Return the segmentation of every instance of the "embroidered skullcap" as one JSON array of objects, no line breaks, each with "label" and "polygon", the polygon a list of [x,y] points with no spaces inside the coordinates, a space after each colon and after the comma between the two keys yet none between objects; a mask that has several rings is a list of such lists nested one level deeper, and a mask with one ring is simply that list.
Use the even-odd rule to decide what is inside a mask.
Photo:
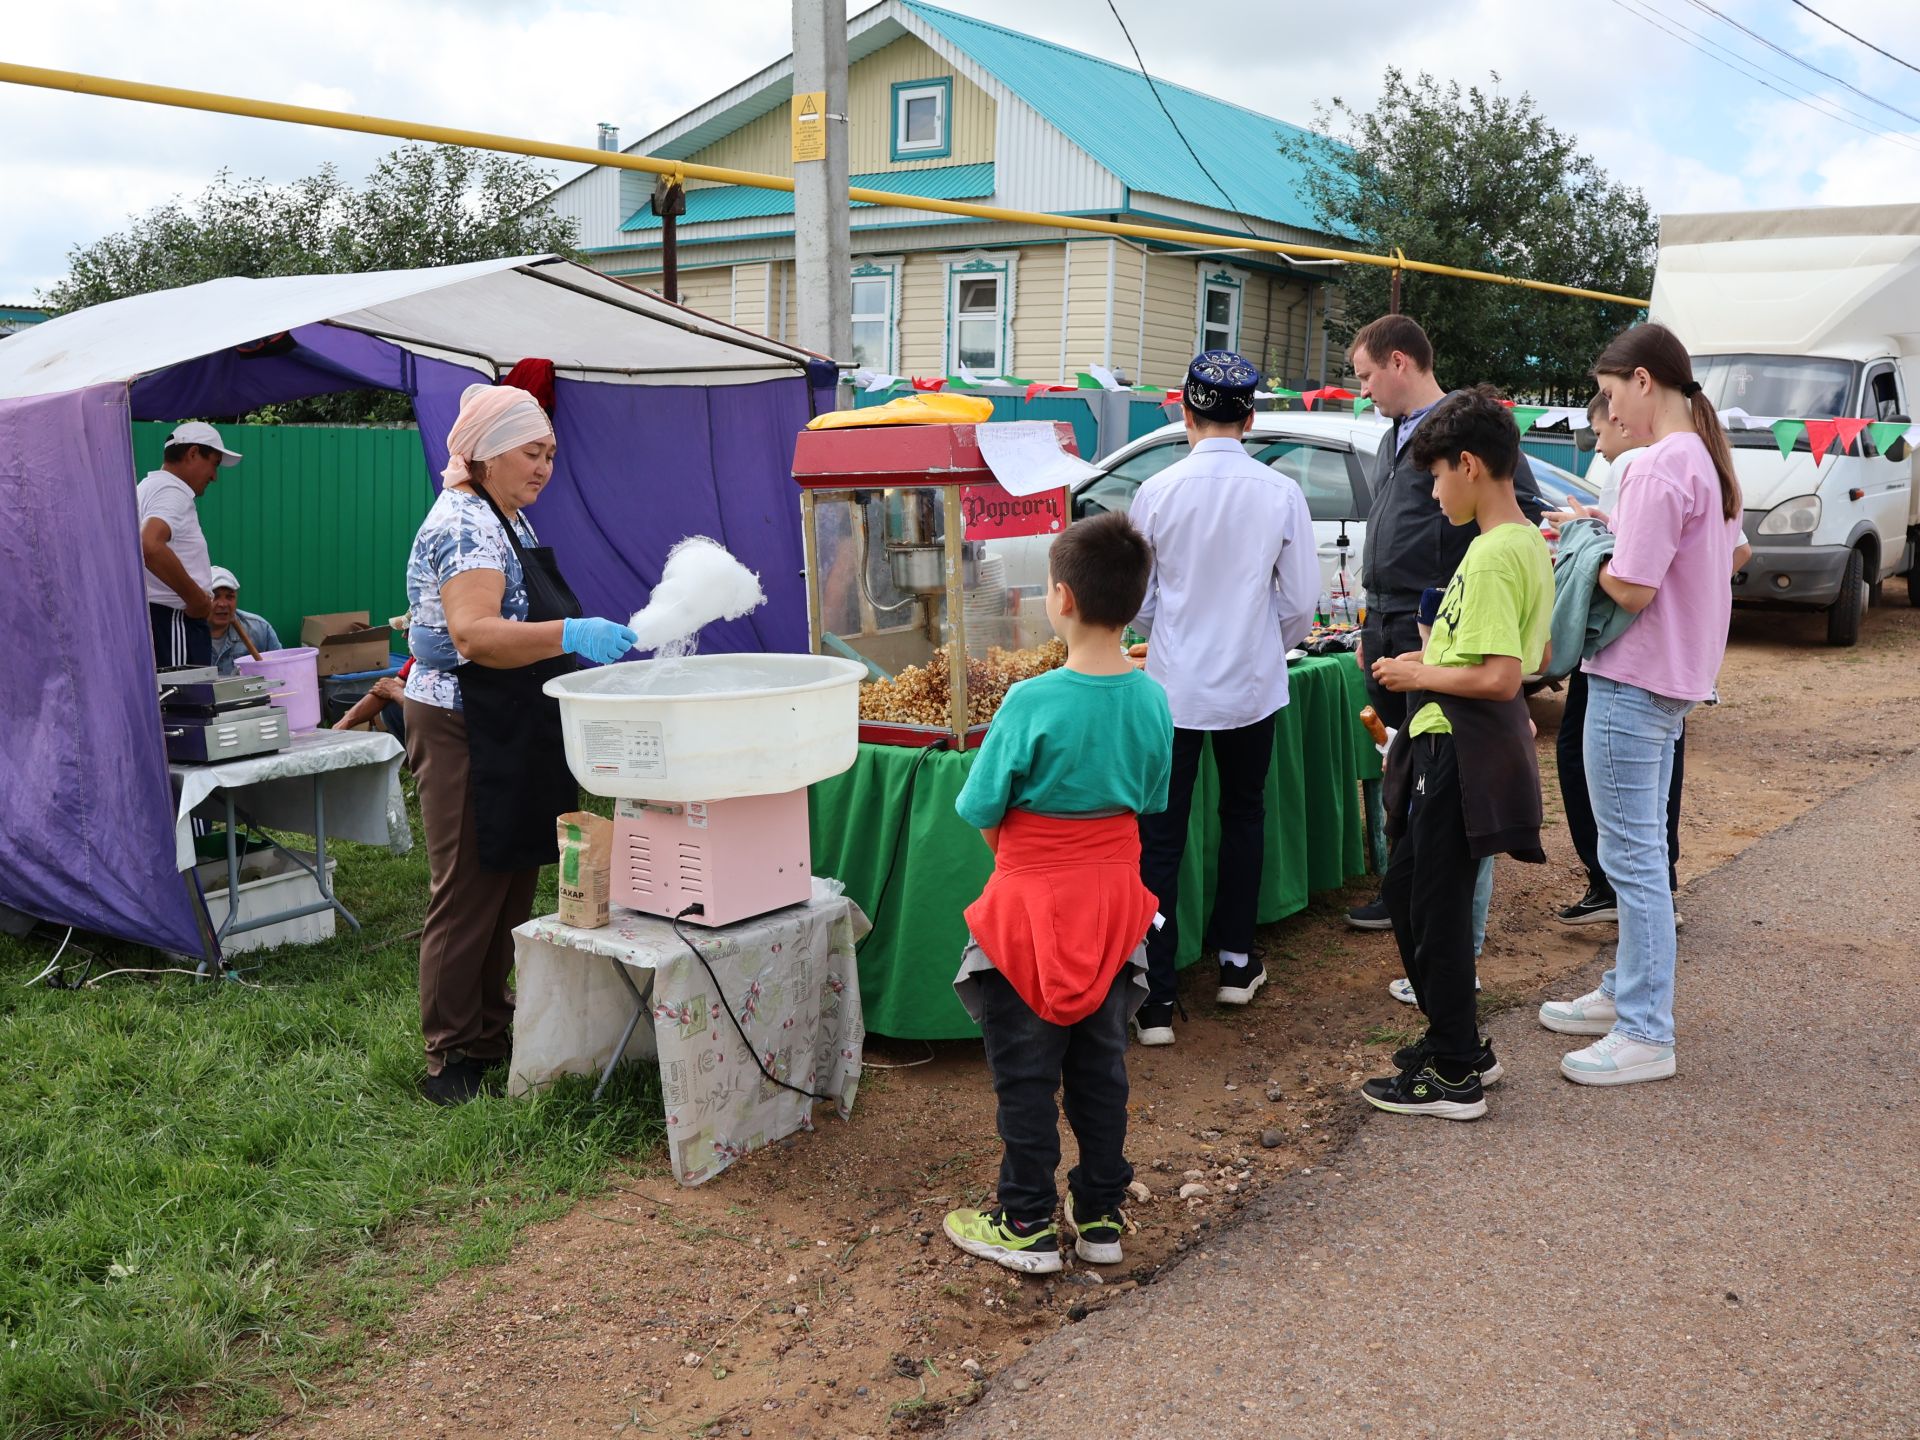
[{"label": "embroidered skullcap", "polygon": [[1197,414],[1210,419],[1226,421],[1239,420],[1251,412],[1260,376],[1256,368],[1238,353],[1228,350],[1208,350],[1191,361],[1183,394],[1185,404]]}]

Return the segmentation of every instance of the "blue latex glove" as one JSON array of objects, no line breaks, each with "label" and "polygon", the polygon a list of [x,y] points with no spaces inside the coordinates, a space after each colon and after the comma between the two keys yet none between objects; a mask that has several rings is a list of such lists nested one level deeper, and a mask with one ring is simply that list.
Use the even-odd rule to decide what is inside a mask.
[{"label": "blue latex glove", "polygon": [[633,648],[638,638],[633,630],[612,620],[590,617],[565,619],[563,623],[563,650],[599,664],[608,664],[619,660]]}]

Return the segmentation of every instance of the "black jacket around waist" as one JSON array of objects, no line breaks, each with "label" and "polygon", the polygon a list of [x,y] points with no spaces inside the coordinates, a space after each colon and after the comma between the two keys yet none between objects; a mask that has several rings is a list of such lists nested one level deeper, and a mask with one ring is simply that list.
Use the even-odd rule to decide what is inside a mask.
[{"label": "black jacket around waist", "polygon": [[[1545,863],[1540,837],[1543,809],[1536,750],[1524,694],[1518,693],[1504,701],[1479,700],[1429,692],[1415,692],[1407,695],[1407,715],[1412,718],[1429,700],[1438,704],[1452,728],[1452,735],[1440,739],[1455,746],[1463,814],[1471,854],[1476,860],[1503,853],[1528,863]],[[1396,842],[1405,831],[1413,782],[1413,749],[1428,737],[1411,737],[1404,728],[1395,733],[1384,763],[1382,793],[1387,838]]]},{"label": "black jacket around waist", "polygon": [[[1396,447],[1397,422],[1393,422],[1378,449],[1371,478],[1371,503],[1362,555],[1362,579],[1370,608],[1386,613],[1416,610],[1423,590],[1446,587],[1478,531],[1474,524],[1456,526],[1449,522],[1433,495],[1432,475],[1413,466],[1410,456],[1411,431],[1407,445]],[[1517,500],[1528,519],[1537,524],[1546,510],[1525,454],[1520,455],[1514,479]]]}]

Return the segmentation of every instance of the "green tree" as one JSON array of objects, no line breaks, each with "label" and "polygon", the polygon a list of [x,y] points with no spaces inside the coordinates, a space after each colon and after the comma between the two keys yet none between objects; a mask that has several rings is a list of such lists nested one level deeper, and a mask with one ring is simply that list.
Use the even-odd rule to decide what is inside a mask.
[{"label": "green tree", "polygon": [[[1657,244],[1657,222],[1640,191],[1613,182],[1572,136],[1548,124],[1529,94],[1514,98],[1475,86],[1443,85],[1424,72],[1410,82],[1401,70],[1388,67],[1378,103],[1364,111],[1338,98],[1316,109],[1316,135],[1282,140],[1281,152],[1304,167],[1306,192],[1328,232],[1351,236],[1367,249],[1416,259],[1626,295],[1648,294]],[[1547,403],[1581,403],[1593,390],[1587,371],[1609,338],[1644,315],[1640,309],[1480,282],[1405,272],[1400,309],[1419,321],[1435,342],[1437,372],[1446,386],[1490,381],[1514,395]],[[1390,271],[1349,265],[1342,276],[1342,307],[1328,328],[1342,347],[1359,327],[1389,309]]]},{"label": "green tree", "polygon": [[[58,314],[116,299],[230,276],[261,277],[431,267],[516,255],[575,251],[577,223],[551,214],[542,203],[554,177],[529,159],[449,146],[407,145],[386,155],[358,188],[346,183],[331,163],[291,185],[236,178],[223,169],[203,193],[190,201],[174,200],[133,218],[127,229],[69,251],[69,273],[42,297]],[[272,407],[252,419],[344,422],[409,418],[403,397],[349,393]]]}]

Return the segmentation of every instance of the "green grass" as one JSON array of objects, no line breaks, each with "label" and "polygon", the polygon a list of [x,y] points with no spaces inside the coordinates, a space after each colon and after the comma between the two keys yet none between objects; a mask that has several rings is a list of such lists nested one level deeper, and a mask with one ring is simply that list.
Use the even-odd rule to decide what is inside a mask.
[{"label": "green grass", "polygon": [[[596,1191],[622,1156],[656,1167],[662,1130],[657,1078],[647,1066],[623,1070],[600,1107],[588,1103],[589,1082],[568,1081],[533,1099],[486,1099],[449,1112],[422,1102],[414,932],[428,889],[423,847],[405,858],[350,844],[338,846],[340,896],[366,927],[323,944],[239,956],[256,988],[177,975],[111,977],[92,990],[24,989],[52,955],[45,930],[24,941],[0,937],[0,1050],[8,1083],[0,1123],[0,1435],[30,1440],[112,1433],[232,1433],[277,1415],[287,1391],[356,1356],[423,1289],[454,1268],[502,1260],[519,1230]],[[76,935],[101,971],[167,963],[153,951]],[[549,870],[535,913],[553,908]]]}]

